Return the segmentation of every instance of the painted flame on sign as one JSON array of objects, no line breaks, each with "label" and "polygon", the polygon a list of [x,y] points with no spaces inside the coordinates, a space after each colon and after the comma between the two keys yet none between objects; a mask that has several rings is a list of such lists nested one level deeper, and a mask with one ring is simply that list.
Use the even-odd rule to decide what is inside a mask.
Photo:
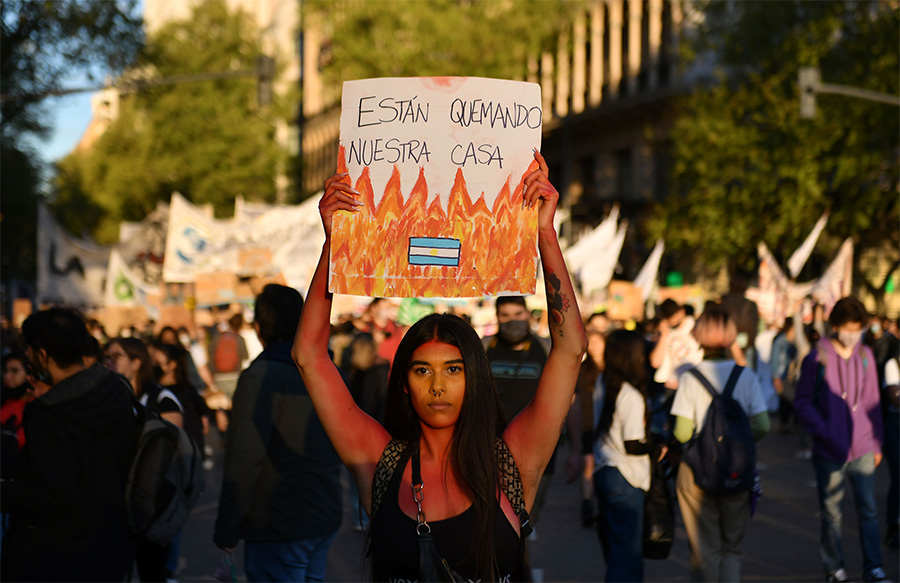
[{"label": "painted flame on sign", "polygon": [[[420,169],[417,181],[405,200],[400,190],[400,171],[395,166],[381,199],[376,206],[368,168],[364,169],[353,185],[364,204],[357,213],[341,212],[334,215],[332,240],[338,244],[331,251],[331,275],[330,292],[375,297],[475,297],[505,293],[533,294],[535,290],[537,266],[537,209],[522,208],[524,177],[538,167],[533,161],[511,192],[509,181],[505,182],[491,208],[487,206],[483,193],[474,201],[470,200],[462,170],[458,169],[445,210],[437,195],[428,203],[429,195],[424,169]],[[409,261],[410,239],[456,239],[459,243],[458,265],[414,265]],[[345,150],[340,146],[337,172],[347,172]]]}]

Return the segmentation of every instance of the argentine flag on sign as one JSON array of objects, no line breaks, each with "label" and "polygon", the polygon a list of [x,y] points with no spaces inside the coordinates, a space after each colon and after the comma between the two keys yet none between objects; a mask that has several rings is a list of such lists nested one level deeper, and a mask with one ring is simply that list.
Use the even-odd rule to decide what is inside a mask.
[{"label": "argentine flag on sign", "polygon": [[410,237],[409,242],[409,265],[449,266],[458,267],[459,263],[461,245],[459,239],[424,237]]}]

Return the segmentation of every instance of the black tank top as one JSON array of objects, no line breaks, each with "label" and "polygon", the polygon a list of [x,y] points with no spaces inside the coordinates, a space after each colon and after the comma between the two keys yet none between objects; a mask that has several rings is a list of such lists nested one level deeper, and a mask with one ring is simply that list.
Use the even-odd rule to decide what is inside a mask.
[{"label": "black tank top", "polygon": [[[417,521],[405,515],[399,505],[398,498],[403,473],[410,457],[408,448],[398,463],[379,509],[372,519],[370,531],[373,581],[412,582],[419,579]],[[471,507],[459,515],[442,520],[428,522],[437,549],[457,573],[474,581],[474,564],[468,556],[471,544],[471,534],[474,528],[474,513]],[[495,558],[500,574],[499,581],[504,582],[526,580],[522,572],[524,563],[518,534],[508,520],[498,502],[494,528],[494,540]],[[441,490],[432,488],[432,493]]]}]

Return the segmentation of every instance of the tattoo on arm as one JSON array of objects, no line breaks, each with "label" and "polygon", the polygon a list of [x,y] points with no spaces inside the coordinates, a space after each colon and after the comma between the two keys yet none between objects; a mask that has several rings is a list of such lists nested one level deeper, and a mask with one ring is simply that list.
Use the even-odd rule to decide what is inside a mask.
[{"label": "tattoo on arm", "polygon": [[561,282],[558,276],[551,272],[547,272],[545,279],[550,323],[555,325],[552,327],[558,332],[560,337],[564,336],[563,332],[561,328],[565,322],[566,314],[571,304],[566,294],[561,292]]}]

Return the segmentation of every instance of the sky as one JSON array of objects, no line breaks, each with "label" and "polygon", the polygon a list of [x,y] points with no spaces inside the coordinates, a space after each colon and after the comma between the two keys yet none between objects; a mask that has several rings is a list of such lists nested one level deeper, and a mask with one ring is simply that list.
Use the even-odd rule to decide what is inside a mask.
[{"label": "sky", "polygon": [[70,95],[51,98],[48,104],[48,109],[53,116],[51,137],[46,141],[38,143],[39,152],[43,160],[48,163],[56,161],[71,152],[82,136],[91,119],[91,92],[85,92]]}]

